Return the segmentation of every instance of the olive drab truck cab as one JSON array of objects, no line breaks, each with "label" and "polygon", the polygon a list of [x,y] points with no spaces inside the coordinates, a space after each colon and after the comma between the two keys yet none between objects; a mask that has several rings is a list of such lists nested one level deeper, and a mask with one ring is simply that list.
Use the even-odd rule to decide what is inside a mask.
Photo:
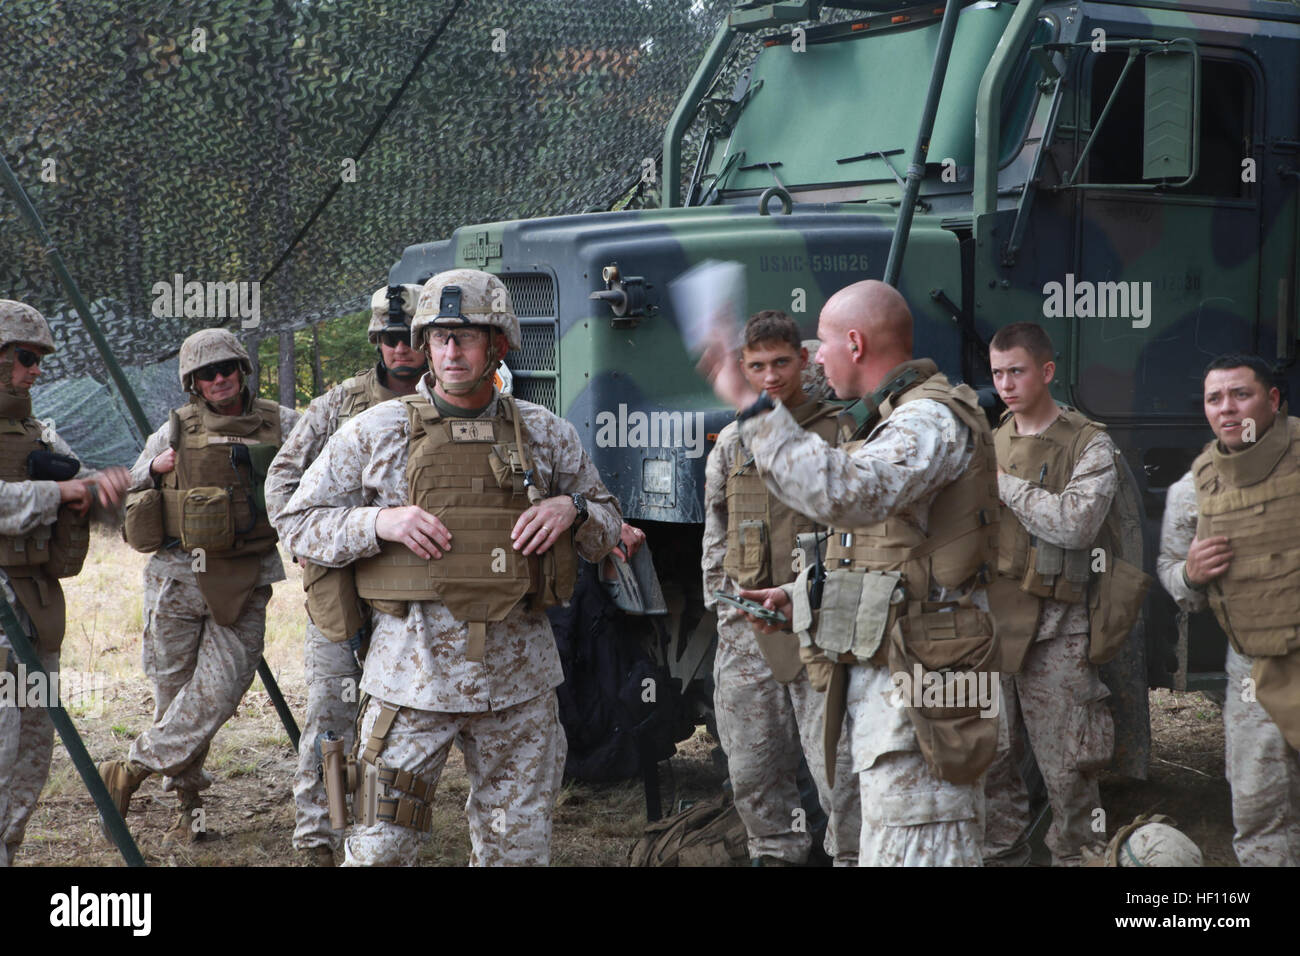
[{"label": "olive drab truck cab", "polygon": [[[704,610],[699,567],[705,456],[733,411],[720,407],[685,349],[666,285],[705,258],[744,263],[749,308],[784,308],[811,338],[820,308],[833,291],[864,278],[887,278],[903,292],[915,316],[915,354],[982,391],[994,413],[986,344],[1000,326],[1025,319],[1042,323],[1058,349],[1054,396],[1107,427],[1130,473],[1123,533],[1129,560],[1153,573],[1164,495],[1211,436],[1201,408],[1201,370],[1210,357],[1231,350],[1255,351],[1276,362],[1286,383],[1296,382],[1299,146],[1300,7],[1278,0],[976,3],[925,3],[784,1],[736,4],[719,28],[670,120],[654,167],[658,206],[461,226],[450,238],[410,246],[389,275],[392,282],[417,282],[462,265],[496,273],[510,289],[523,329],[523,348],[508,357],[516,397],[542,404],[571,421],[628,519],[646,529],[670,612],[663,654],[702,714],[707,709],[713,617]],[[1143,776],[1149,748],[1147,686],[1196,687],[1222,677],[1223,637],[1209,615],[1196,615],[1181,642],[1175,605],[1156,587],[1125,653],[1103,669],[1118,717],[1116,768]]]}]

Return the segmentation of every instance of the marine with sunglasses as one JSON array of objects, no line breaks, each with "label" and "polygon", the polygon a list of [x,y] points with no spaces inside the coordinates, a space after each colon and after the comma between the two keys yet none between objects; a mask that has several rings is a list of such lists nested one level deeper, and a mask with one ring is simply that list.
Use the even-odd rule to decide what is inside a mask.
[{"label": "marine with sunglasses", "polygon": [[212,738],[234,712],[252,680],[263,649],[266,609],[273,583],[286,578],[262,499],[264,470],[299,418],[297,411],[254,397],[247,377],[253,371],[247,352],[231,332],[214,327],[194,333],[183,342],[178,356],[181,386],[192,398],[151,436],[131,472],[131,489],[126,508],[126,538],[136,550],[154,553],[144,572],[143,668],[155,687],[154,723],[133,742],[128,759],[104,762],[99,769],[120,811],[125,815],[132,795],[151,774],[163,774],[163,789],[177,791],[180,812],[163,845],[195,843],[208,833],[200,793],[213,783],[202,767]]},{"label": "marine with sunglasses", "polygon": [[[351,568],[326,568],[302,559],[308,614],[304,659],[308,688],[307,711],[300,742],[299,761],[294,784],[296,821],[292,844],[316,865],[332,866],[341,836],[330,825],[325,789],[319,770],[322,759],[318,742],[322,734],[333,732],[349,749],[353,739],[361,671],[362,638],[369,626],[369,610],[357,597]],[[329,438],[347,421],[379,403],[412,393],[428,366],[422,353],[410,347],[410,324],[421,290],[419,285],[410,284],[379,288],[372,296],[368,338],[378,354],[378,362],[313,400],[276,456],[268,472],[266,484],[267,509],[273,522],[298,486],[304,472],[320,454]]]},{"label": "marine with sunglasses", "polygon": [[567,751],[554,691],[564,677],[545,607],[567,599],[573,590],[577,554],[597,563],[619,543],[622,521],[617,503],[602,482],[573,425],[535,404],[500,394],[493,374],[509,349],[521,347],[520,328],[508,290],[499,277],[477,270],[457,269],[435,275],[424,285],[412,324],[412,345],[428,352],[430,369],[413,394],[369,409],[340,428],[303,475],[299,487],[277,517],[277,526],[291,551],[332,568],[354,563],[358,594],[374,608],[372,636],[361,687],[366,695],[359,730],[357,819],[345,842],[346,865],[412,865],[431,826],[433,794],[453,743],[461,749],[471,789],[467,801],[472,865],[539,865],[549,862],[552,815]]},{"label": "marine with sunglasses", "polygon": [[[65,608],[59,578],[73,576],[79,571],[89,545],[87,521],[95,496],[103,507],[115,506],[127,489],[128,470],[116,465],[96,474],[83,468],[50,424],[32,418],[30,390],[41,373],[41,360],[56,349],[46,319],[34,308],[14,300],[0,299],[0,579],[17,599],[16,612],[47,673],[57,673],[65,621]],[[44,706],[23,704],[26,695],[0,695],[0,868],[11,863],[23,839],[25,828],[49,774],[55,731]],[[8,638],[0,629],[0,676],[14,680],[19,666]],[[71,476],[63,480],[48,480],[60,471]]]}]

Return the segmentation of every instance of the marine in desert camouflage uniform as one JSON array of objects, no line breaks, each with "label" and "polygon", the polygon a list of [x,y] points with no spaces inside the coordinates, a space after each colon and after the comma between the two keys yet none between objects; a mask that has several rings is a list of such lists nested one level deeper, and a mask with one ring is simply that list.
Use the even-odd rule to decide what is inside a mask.
[{"label": "marine in desert camouflage uniform", "polygon": [[[27,454],[38,449],[71,456],[71,450],[50,426],[31,418],[30,389],[41,373],[40,360],[56,350],[46,319],[34,308],[14,300],[0,299],[0,428],[4,433],[0,486],[0,582],[47,674],[57,675],[65,618],[59,581],[47,573],[49,562],[34,563],[21,559],[21,553],[49,546],[47,535],[55,522],[88,513],[97,489],[101,506],[116,505],[130,480],[125,467],[112,467],[99,474],[82,467],[71,480],[59,481],[26,479]],[[0,868],[14,861],[39,795],[49,775],[55,730],[45,708],[26,701],[26,686],[17,685],[18,662],[9,639],[0,628],[0,672],[12,693],[0,694]],[[36,624],[25,606],[34,600],[39,606],[31,608],[41,623]]]},{"label": "marine in desert camouflage uniform", "polygon": [[[1100,805],[1097,772],[1110,759],[1114,725],[1105,701],[1108,691],[1089,659],[1090,634],[1087,599],[1071,602],[1020,594],[1020,579],[1011,582],[1010,600],[1023,602],[1036,623],[1027,626],[1018,650],[1024,657],[1017,671],[1002,676],[1003,699],[1011,739],[1018,744],[1021,721],[1027,727],[1030,745],[1046,787],[1053,814],[1046,841],[1055,865],[1080,865],[1083,848],[1104,845],[1104,830],[1093,831],[1094,812]],[[1087,441],[1060,491],[1043,487],[1039,473],[1015,474],[1010,463],[999,459],[999,494],[1010,514],[1005,514],[999,563],[1010,564],[1017,522],[1038,541],[1076,552],[1091,548],[1099,535],[1117,489],[1116,446],[1103,430]],[[1046,435],[1041,444],[1055,449],[1076,432],[1082,417],[1064,415],[1047,390],[1055,371],[1051,341],[1036,323],[1017,323],[1001,328],[989,345],[993,380],[1009,412],[1000,428],[1017,437]],[[1011,748],[1001,751],[986,776],[987,824],[984,853],[986,864],[1017,865],[1027,863],[1028,796]],[[1011,643],[1002,629],[1003,650]],[[1086,599],[1086,583],[1078,592]]]},{"label": "marine in desert camouflage uniform", "polygon": [[[798,654],[798,641],[792,633],[766,635],[758,632],[738,609],[714,599],[717,590],[735,594],[741,587],[792,581],[795,539],[768,542],[777,527],[813,531],[813,524],[803,519],[799,527],[780,502],[770,499],[756,474],[751,480],[758,487],[743,491],[748,453],[740,445],[738,424],[730,423],[722,430],[706,464],[705,519],[702,560],[705,604],[718,612],[718,642],[714,666],[714,709],[737,808],[749,834],[749,854],[756,864],[803,864],[812,848],[796,782],[800,759],[805,758],[828,818],[825,851],[839,865],[856,865],[860,825],[857,786],[852,774],[848,735],[839,740],[835,788],[827,784],[822,745],[823,696],[814,690]],[[822,433],[835,437],[840,406],[808,398],[801,386],[801,374],[808,368],[808,351],[799,340],[797,325],[784,312],[759,312],[748,322],[740,361],[750,385],[782,401],[805,427],[814,416]],[[756,559],[749,568],[741,556],[728,554],[728,526],[765,511],[758,548],[748,548]],[[732,494],[764,499],[747,502],[744,516],[728,514]],[[738,583],[725,569],[729,566],[746,580]]]},{"label": "marine in desert camouflage uniform", "polygon": [[[252,532],[260,537],[260,553],[230,557],[200,549],[186,550],[174,536],[153,554],[144,571],[144,610],[143,669],[155,687],[154,723],[133,741],[128,759],[103,762],[99,769],[119,809],[125,816],[132,793],[152,774],[162,774],[164,790],[177,791],[179,812],[164,844],[196,842],[206,836],[200,793],[213,783],[203,766],[212,738],[235,711],[253,679],[263,648],[266,611],[273,583],[286,579],[271,527],[258,517]],[[170,421],[151,434],[131,471],[133,492],[167,486],[187,452],[185,443],[196,440],[223,455],[236,445],[255,441],[278,447],[291,432],[299,416],[295,410],[252,398],[248,380],[252,365],[245,349],[228,330],[205,328],[184,340],[179,355],[181,386],[193,396],[186,410],[195,429],[174,437]],[[235,486],[250,479],[233,469],[221,480]],[[278,430],[270,425],[278,414]]]},{"label": "marine in desert camouflage uniform", "polygon": [[[376,365],[336,386],[310,403],[268,470],[265,490],[268,513],[273,524],[298,485],[302,475],[340,425],[373,405],[411,393],[427,366],[420,353],[410,348],[410,321],[420,294],[420,285],[382,287],[372,295],[368,337],[380,357]],[[343,640],[330,640],[309,616],[306,627],[304,663],[308,694],[294,785],[296,816],[293,846],[308,853],[316,864],[331,865],[341,837],[330,828],[325,790],[319,774],[320,757],[318,740],[321,734],[331,730],[350,748],[354,735],[361,670],[359,661],[360,633]]]},{"label": "marine in desert camouflage uniform", "polygon": [[[1256,694],[1256,669],[1265,659],[1238,650],[1230,639],[1226,654],[1227,682],[1223,707],[1226,775],[1231,789],[1235,853],[1241,866],[1300,866],[1300,756]],[[1210,444],[1228,459],[1251,452],[1269,453],[1272,439],[1281,439],[1273,471],[1280,471],[1294,454],[1297,419],[1287,417],[1268,365],[1256,356],[1233,355],[1214,360],[1207,370],[1204,385],[1204,411],[1217,440]],[[1208,607],[1207,589],[1252,559],[1247,540],[1231,541],[1228,536],[1197,534],[1201,518],[1197,486],[1197,464],[1167,490],[1157,569],[1160,582],[1181,607],[1180,628],[1186,628],[1186,614]],[[1287,544],[1275,544],[1271,577],[1280,577]],[[1281,522],[1274,532],[1294,542],[1295,523]],[[1289,597],[1279,597],[1265,612],[1285,609]],[[1290,687],[1291,703],[1300,698],[1300,688]],[[1287,449],[1286,433],[1273,429],[1291,429],[1291,449]],[[1290,616],[1289,631],[1294,634],[1296,616]],[[1296,563],[1293,551],[1289,558],[1293,575]]]},{"label": "marine in desert camouflage uniform", "polygon": [[[474,865],[548,864],[552,813],[566,752],[554,690],[563,680],[549,621],[531,599],[515,602],[501,620],[482,623],[453,614],[443,600],[421,599],[386,607],[378,602],[362,686],[369,698],[360,729],[362,768],[389,775],[377,789],[379,810],[372,823],[358,822],[345,840],[346,865],[414,864],[436,785],[453,742],[462,750],[471,787],[467,808]],[[358,589],[366,596],[367,562],[389,543],[390,560],[410,566],[409,550],[432,578],[442,573],[430,565],[445,558],[452,568],[467,567],[473,553],[458,545],[447,525],[464,529],[454,508],[440,513],[447,523],[408,501],[412,416],[419,416],[428,446],[441,432],[431,416],[450,419],[445,448],[455,448],[456,435],[464,436],[469,450],[451,456],[450,468],[476,468],[488,437],[510,407],[492,386],[492,372],[507,350],[520,344],[518,324],[505,285],[487,273],[462,269],[436,275],[425,284],[413,326],[413,345],[427,347],[431,372],[418,383],[419,404],[389,402],[368,410],[339,429],[301,481],[277,523],[290,550],[328,567],[358,562]],[[589,560],[600,561],[619,541],[622,515],[584,451],[574,427],[537,405],[513,402],[521,422],[535,495],[520,496],[520,512],[494,552],[504,564],[509,549],[525,557],[551,551],[587,509],[573,536],[577,551]],[[469,530],[455,532],[465,542],[480,540]],[[502,490],[509,488],[508,474],[496,475]]]},{"label": "marine in desert camouflage uniform", "polygon": [[[942,402],[923,398],[901,404],[853,451],[835,448],[801,428],[789,410],[779,403],[769,412],[746,383],[736,363],[726,361],[725,349],[715,344],[700,363],[720,398],[741,409],[740,440],[753,456],[770,492],[784,504],[834,529],[877,525],[893,516],[926,535],[931,505],[944,489],[976,466],[977,445],[967,426]],[[866,663],[849,666],[846,721],[859,783],[862,818],[859,865],[978,866],[981,861],[983,798],[981,783],[954,784],[937,776],[923,757],[907,710],[897,705],[889,667]],[[828,382],[839,396],[866,396],[904,372],[933,377],[934,363],[912,360],[911,314],[900,294],[885,284],[869,279],[842,289],[828,300],[819,318],[817,361],[823,365]],[[741,592],[791,617],[791,587]],[[925,584],[929,601],[947,601],[960,597],[929,580]],[[983,606],[982,588],[972,588],[964,597]],[[991,470],[987,431],[982,469]]]}]

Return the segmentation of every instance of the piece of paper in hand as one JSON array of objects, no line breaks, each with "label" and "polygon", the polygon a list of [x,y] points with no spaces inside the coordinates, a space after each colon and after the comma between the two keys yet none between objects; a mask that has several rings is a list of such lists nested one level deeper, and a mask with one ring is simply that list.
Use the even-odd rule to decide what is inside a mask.
[{"label": "piece of paper in hand", "polygon": [[730,348],[739,348],[742,325],[745,315],[745,266],[738,262],[706,260],[683,273],[669,283],[669,290],[682,339],[688,350],[695,355],[702,353],[710,341],[716,339],[727,343]]}]

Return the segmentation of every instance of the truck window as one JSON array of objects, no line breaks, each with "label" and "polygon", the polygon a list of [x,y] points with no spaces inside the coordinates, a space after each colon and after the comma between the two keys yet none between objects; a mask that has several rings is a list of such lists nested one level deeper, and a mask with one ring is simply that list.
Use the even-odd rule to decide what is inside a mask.
[{"label": "truck window", "polygon": [[[1238,63],[1207,58],[1202,50],[1200,106],[1198,124],[1200,158],[1198,174],[1190,185],[1171,191],[1170,195],[1245,199],[1251,197],[1251,184],[1242,182],[1242,160],[1253,154],[1254,83],[1250,71]],[[1129,72],[1088,159],[1088,183],[1136,184],[1142,182],[1143,113],[1145,102],[1145,69],[1141,56]],[[1094,129],[1127,58],[1126,50],[1089,55],[1094,58],[1090,87],[1089,130]]]}]

